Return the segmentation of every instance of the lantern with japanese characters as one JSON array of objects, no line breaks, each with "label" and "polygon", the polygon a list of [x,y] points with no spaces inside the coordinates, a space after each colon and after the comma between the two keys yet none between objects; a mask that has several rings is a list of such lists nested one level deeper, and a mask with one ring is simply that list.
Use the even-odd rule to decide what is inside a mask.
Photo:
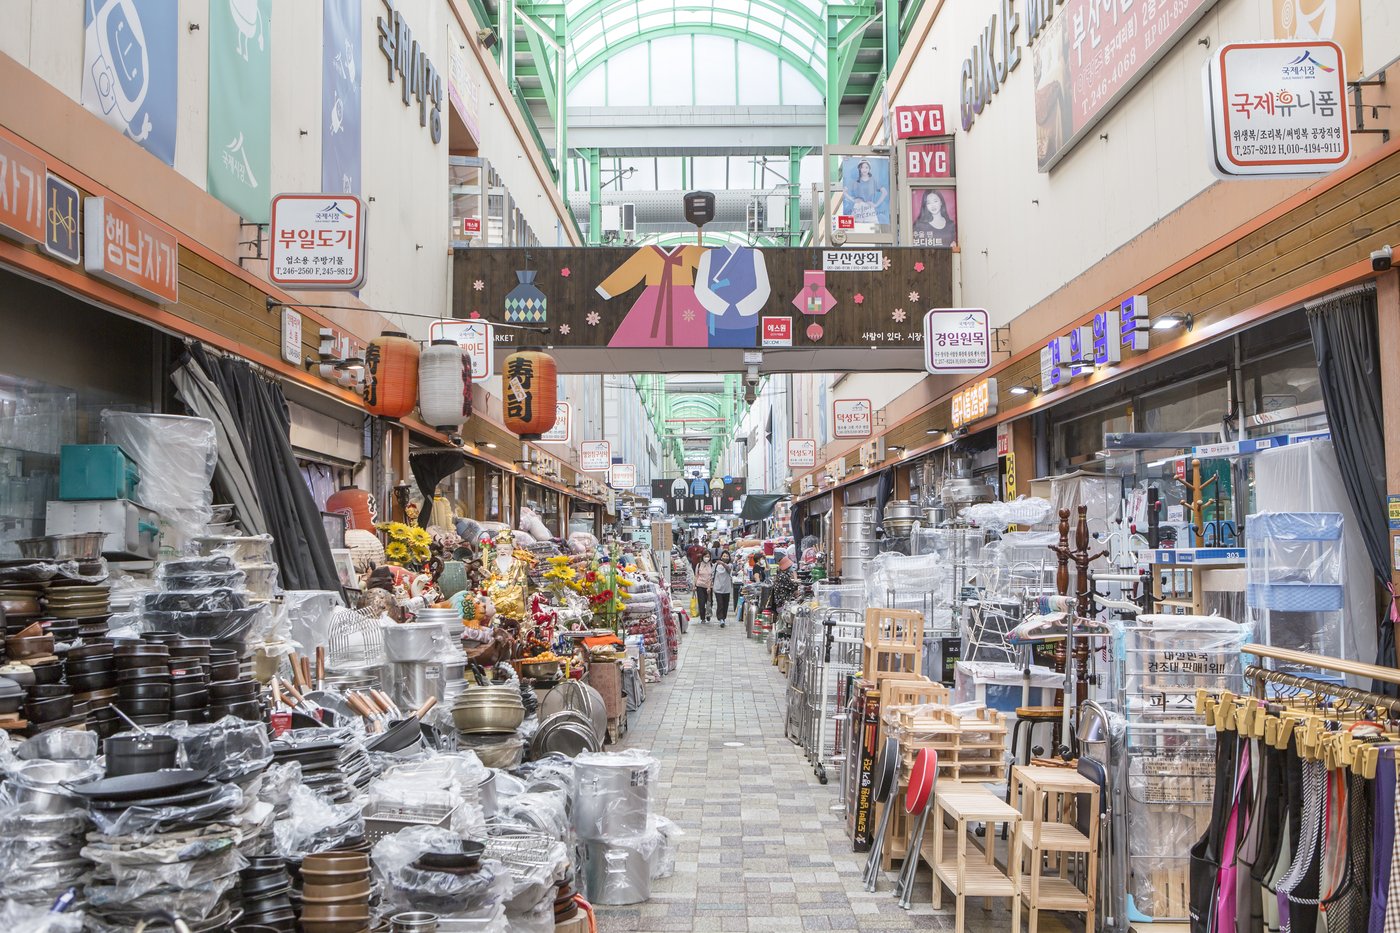
[{"label": "lantern with japanese characters", "polygon": [[535,350],[523,350],[507,356],[502,369],[505,422],[507,428],[524,439],[537,440],[555,425],[557,406],[557,363],[549,354]]},{"label": "lantern with japanese characters", "polygon": [[366,370],[365,397],[369,411],[376,415],[393,418],[402,418],[413,411],[417,401],[420,350],[418,344],[402,332],[386,331],[370,342],[366,352]]},{"label": "lantern with japanese characters", "polygon": [[471,361],[463,348],[454,340],[439,339],[434,341],[423,351],[419,365],[419,407],[423,422],[439,430],[455,436],[472,411],[471,388]]}]

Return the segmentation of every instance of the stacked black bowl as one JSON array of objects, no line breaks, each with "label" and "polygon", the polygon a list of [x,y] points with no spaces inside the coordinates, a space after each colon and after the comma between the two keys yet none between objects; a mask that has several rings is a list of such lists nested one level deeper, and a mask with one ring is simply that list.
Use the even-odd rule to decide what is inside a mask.
[{"label": "stacked black bowl", "polygon": [[143,726],[160,724],[171,720],[171,697],[173,689],[169,665],[169,648],[162,643],[143,641],[125,642],[116,646],[113,653],[117,676],[117,708],[137,724]]},{"label": "stacked black bowl", "polygon": [[279,856],[255,856],[248,859],[249,865],[240,873],[240,888],[243,912],[242,924],[255,926],[284,933],[294,933],[296,925],[295,915],[290,897],[292,882],[285,860]]},{"label": "stacked black bowl", "polygon": [[211,681],[208,686],[209,702],[209,715],[216,720],[230,715],[249,721],[257,721],[263,719],[263,706],[259,699],[259,687],[256,681],[241,677],[233,680]]},{"label": "stacked black bowl", "polygon": [[172,717],[195,723],[208,722],[210,717],[209,668],[209,643],[207,639],[181,638],[169,645],[171,655],[169,663],[172,676]]}]

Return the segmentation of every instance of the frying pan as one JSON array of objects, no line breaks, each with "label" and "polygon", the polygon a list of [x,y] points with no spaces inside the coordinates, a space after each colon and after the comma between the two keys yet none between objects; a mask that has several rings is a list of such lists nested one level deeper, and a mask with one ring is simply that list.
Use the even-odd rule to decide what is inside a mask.
[{"label": "frying pan", "polygon": [[173,793],[205,780],[210,775],[207,770],[175,769],[113,777],[76,785],[64,785],[74,794],[90,799],[113,800],[135,800],[144,797],[153,797],[163,792]]}]

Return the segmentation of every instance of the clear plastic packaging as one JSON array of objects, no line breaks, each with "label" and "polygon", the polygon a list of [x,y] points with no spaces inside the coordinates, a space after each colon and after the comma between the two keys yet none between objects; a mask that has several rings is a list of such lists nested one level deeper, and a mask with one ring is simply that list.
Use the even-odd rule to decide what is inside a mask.
[{"label": "clear plastic packaging", "polygon": [[100,752],[100,740],[96,734],[85,730],[65,729],[52,729],[18,743],[13,750],[14,757],[20,760],[94,760]]},{"label": "clear plastic packaging", "polygon": [[1342,514],[1335,512],[1266,512],[1250,515],[1246,521],[1247,553],[1247,602],[1253,618],[1259,625],[1259,636],[1266,645],[1333,657],[1345,657],[1348,645],[1345,629],[1345,558]]},{"label": "clear plastic packaging", "polygon": [[288,806],[283,819],[279,819],[274,826],[275,852],[285,858],[296,858],[312,852],[326,851],[342,847],[348,840],[364,835],[364,820],[359,802],[335,805],[303,784],[296,784],[290,789]]},{"label": "clear plastic packaging", "polygon": [[654,815],[648,818],[648,833],[656,832],[661,837],[661,843],[652,870],[652,881],[668,878],[674,873],[679,840],[684,833],[677,824],[665,817]]},{"label": "clear plastic packaging", "polygon": [[648,900],[651,895],[651,882],[662,844],[662,836],[660,831],[636,837],[605,842],[587,842],[583,844],[582,872],[587,900],[596,905],[628,905]]},{"label": "clear plastic packaging", "polygon": [[651,809],[650,787],[659,779],[660,767],[658,760],[638,748],[618,752],[581,753],[575,760],[573,790],[574,826],[581,839],[596,840],[638,836],[645,833]]},{"label": "clear plastic packaging", "polygon": [[83,911],[75,911],[64,913],[54,913],[46,906],[32,906],[19,903],[13,900],[6,900],[0,907],[0,927],[11,933],[82,933],[85,919]]},{"label": "clear plastic packaging", "polygon": [[290,626],[290,639],[306,649],[329,643],[334,611],[344,605],[340,592],[312,590],[290,590],[283,592],[282,599]]},{"label": "clear plastic packaging", "polygon": [[505,865],[488,857],[483,859],[479,870],[470,874],[455,874],[418,867],[416,863],[426,853],[448,853],[460,851],[462,837],[450,830],[431,826],[413,826],[382,839],[372,848],[371,857],[374,874],[382,889],[381,914],[388,915],[407,910],[424,910],[438,914],[440,918],[488,916],[510,895],[513,883]]},{"label": "clear plastic packaging", "polygon": [[212,517],[212,482],[218,455],[217,434],[213,422],[205,418],[104,410],[101,417],[105,435],[131,458],[140,472],[140,480],[133,494],[136,502],[156,511],[175,533],[175,541],[164,541],[182,553],[188,543],[201,533]]},{"label": "clear plastic packaging", "polygon": [[142,614],[142,623],[146,631],[170,632],[186,637],[245,643],[266,638],[272,631],[275,618],[270,606],[265,603],[239,609],[187,612],[146,610]]},{"label": "clear plastic packaging", "polygon": [[563,838],[570,829],[568,810],[569,796],[562,791],[526,792],[525,793],[498,801],[497,822],[514,825],[555,838]]},{"label": "clear plastic packaging", "polygon": [[[119,810],[91,809],[92,821],[100,833],[113,837],[153,837],[171,828],[177,828],[193,821],[215,821],[232,819],[235,812],[244,805],[244,794],[237,784],[222,784],[209,800],[192,806],[173,806],[153,807],[133,806]],[[201,844],[214,844],[208,840]]]},{"label": "clear plastic packaging", "polygon": [[229,715],[211,724],[191,724],[181,719],[150,728],[146,731],[172,736],[180,743],[180,760],[189,768],[209,771],[212,778],[219,781],[237,781],[264,770],[272,763],[273,755],[265,723],[246,721]]}]

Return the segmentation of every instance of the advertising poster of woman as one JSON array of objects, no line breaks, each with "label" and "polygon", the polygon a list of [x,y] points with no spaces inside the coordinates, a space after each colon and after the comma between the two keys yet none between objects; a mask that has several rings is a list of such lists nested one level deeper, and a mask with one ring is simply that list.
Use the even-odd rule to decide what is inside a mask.
[{"label": "advertising poster of woman", "polygon": [[854,225],[851,229],[857,233],[881,234],[890,232],[891,203],[890,160],[888,156],[863,155],[843,157],[841,165],[842,197],[841,215],[853,218]]},{"label": "advertising poster of woman", "polygon": [[912,219],[909,244],[916,246],[950,249],[957,244],[957,189],[950,187],[932,188],[918,188],[909,192],[909,215]]}]

